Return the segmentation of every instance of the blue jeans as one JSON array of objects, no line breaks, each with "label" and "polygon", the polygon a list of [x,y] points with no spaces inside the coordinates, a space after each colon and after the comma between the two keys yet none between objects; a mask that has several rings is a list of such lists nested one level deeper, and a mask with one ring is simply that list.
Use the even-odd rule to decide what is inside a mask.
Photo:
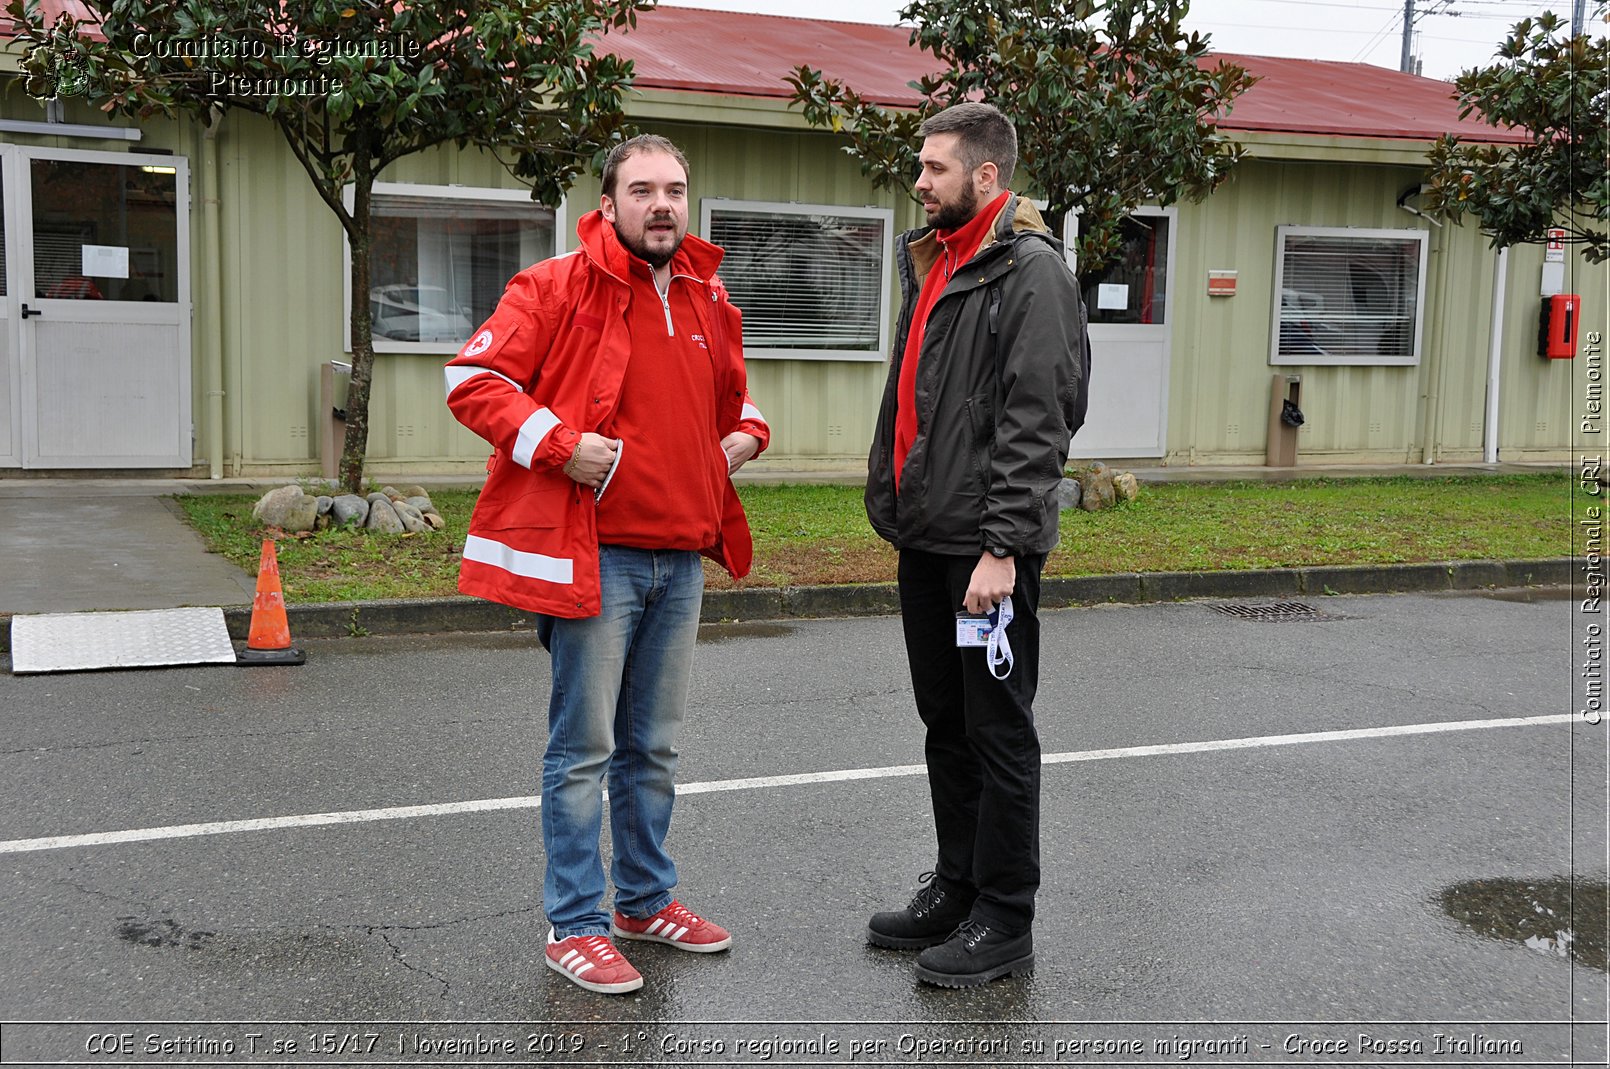
[{"label": "blue jeans", "polygon": [[672,815],[677,754],[673,736],[685,712],[704,586],[703,568],[696,552],[601,545],[601,613],[583,620],[540,616],[538,634],[553,658],[548,740],[543,767],[541,819],[547,863],[544,890],[545,912],[558,938],[610,933],[609,915],[602,909],[605,887],[601,853],[602,789],[607,777],[613,850],[612,876],[616,889],[615,908],[631,917],[651,916],[670,903],[678,874],[664,846]]}]

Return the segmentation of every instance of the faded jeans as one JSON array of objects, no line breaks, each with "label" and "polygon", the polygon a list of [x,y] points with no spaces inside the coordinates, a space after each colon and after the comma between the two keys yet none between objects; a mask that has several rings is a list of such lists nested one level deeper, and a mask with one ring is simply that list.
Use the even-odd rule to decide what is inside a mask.
[{"label": "faded jeans", "polygon": [[604,783],[608,784],[616,909],[632,917],[648,917],[670,904],[678,873],[664,846],[672,815],[677,754],[673,738],[685,712],[704,584],[702,565],[696,552],[601,545],[601,613],[583,620],[540,616],[538,634],[553,658],[548,740],[543,767],[541,819],[547,863],[544,887],[544,909],[558,939],[610,932],[610,918],[602,907],[605,885],[600,844]]}]

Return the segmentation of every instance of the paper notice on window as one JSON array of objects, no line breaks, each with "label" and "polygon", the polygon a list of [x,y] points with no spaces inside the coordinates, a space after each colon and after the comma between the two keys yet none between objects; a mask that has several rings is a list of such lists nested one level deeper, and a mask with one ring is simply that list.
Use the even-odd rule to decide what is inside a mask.
[{"label": "paper notice on window", "polygon": [[129,275],[129,251],[127,247],[93,245],[81,245],[82,263],[81,274],[87,277],[94,277],[127,279]]},{"label": "paper notice on window", "polygon": [[1128,296],[1129,286],[1122,284],[1100,284],[1098,288],[1097,305],[1098,310],[1124,310],[1128,308],[1129,300]]}]

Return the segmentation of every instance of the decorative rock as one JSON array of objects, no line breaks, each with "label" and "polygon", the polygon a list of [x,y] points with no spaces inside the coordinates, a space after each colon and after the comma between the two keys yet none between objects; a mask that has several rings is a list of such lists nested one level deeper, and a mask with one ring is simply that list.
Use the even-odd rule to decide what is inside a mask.
[{"label": "decorative rock", "polygon": [[345,494],[332,499],[331,518],[334,524],[340,526],[351,525],[362,526],[367,519],[370,507],[366,500],[353,494]]},{"label": "decorative rock", "polygon": [[1080,505],[1086,511],[1097,511],[1111,506],[1115,503],[1116,495],[1112,476],[1105,465],[1097,463],[1091,469],[1083,481],[1083,489]]},{"label": "decorative rock", "polygon": [[1054,491],[1059,510],[1065,510],[1078,507],[1081,499],[1081,484],[1078,479],[1070,478],[1063,478]]},{"label": "decorative rock", "polygon": [[408,533],[426,533],[431,529],[426,523],[420,510],[406,502],[400,501],[392,504],[402,524],[404,531]]},{"label": "decorative rock", "polygon": [[1139,491],[1139,485],[1135,476],[1129,472],[1124,472],[1114,478],[1113,483],[1116,496],[1119,501],[1128,502],[1135,500]]},{"label": "decorative rock", "polygon": [[382,495],[371,495],[369,515],[365,525],[367,529],[385,533],[401,533],[405,530],[404,525],[392,503]]},{"label": "decorative rock", "polygon": [[[405,496],[393,486],[388,485],[381,488],[379,493],[383,495],[389,500],[395,501],[403,498]],[[370,495],[372,501],[373,495]]]},{"label": "decorative rock", "polygon": [[285,510],[282,522],[277,525],[289,532],[295,533],[313,530],[319,517],[318,506],[318,498],[303,494],[296,504]]},{"label": "decorative rock", "polygon": [[435,512],[426,512],[421,514],[424,521],[428,527],[435,531],[439,531],[445,529],[446,525],[445,519]]},{"label": "decorative rock", "polygon": [[434,507],[428,495],[411,495],[404,498],[407,504],[412,506],[422,512],[433,511]]},{"label": "decorative rock", "polygon": [[318,515],[322,517],[329,514],[333,506],[333,497],[325,495],[317,496],[317,505]]},{"label": "decorative rock", "polygon": [[271,491],[264,495],[253,508],[253,517],[266,525],[284,527],[285,513],[299,505],[304,494],[298,486],[288,485]]},{"label": "decorative rock", "polygon": [[417,485],[413,485],[403,489],[400,494],[406,499],[411,499],[417,497],[424,497],[428,498],[428,492],[422,487]]}]

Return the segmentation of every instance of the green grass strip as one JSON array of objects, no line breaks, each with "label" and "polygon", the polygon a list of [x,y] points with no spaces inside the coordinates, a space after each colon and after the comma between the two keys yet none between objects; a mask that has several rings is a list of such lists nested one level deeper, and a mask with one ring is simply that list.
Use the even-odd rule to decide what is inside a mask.
[{"label": "green grass strip", "polygon": [[[1138,500],[1103,512],[1064,511],[1059,548],[1048,561],[1046,575],[1069,576],[1131,572],[1237,570],[1276,567],[1564,557],[1570,554],[1570,474],[1564,471],[1522,475],[1414,478],[1316,479],[1274,483],[1144,483]],[[280,538],[277,554],[288,599],[307,602],[429,597],[455,593],[458,558],[477,491],[436,491],[431,498],[447,522],[446,531],[427,535],[378,535],[336,529]],[[740,489],[754,533],[756,560],[745,587],[893,581],[896,553],[872,533],[864,518],[861,487],[816,485],[746,485]],[[250,517],[255,497],[240,495],[186,495],[176,499],[211,550],[254,573],[264,532]],[[706,567],[712,589],[735,585],[712,564]]]}]

